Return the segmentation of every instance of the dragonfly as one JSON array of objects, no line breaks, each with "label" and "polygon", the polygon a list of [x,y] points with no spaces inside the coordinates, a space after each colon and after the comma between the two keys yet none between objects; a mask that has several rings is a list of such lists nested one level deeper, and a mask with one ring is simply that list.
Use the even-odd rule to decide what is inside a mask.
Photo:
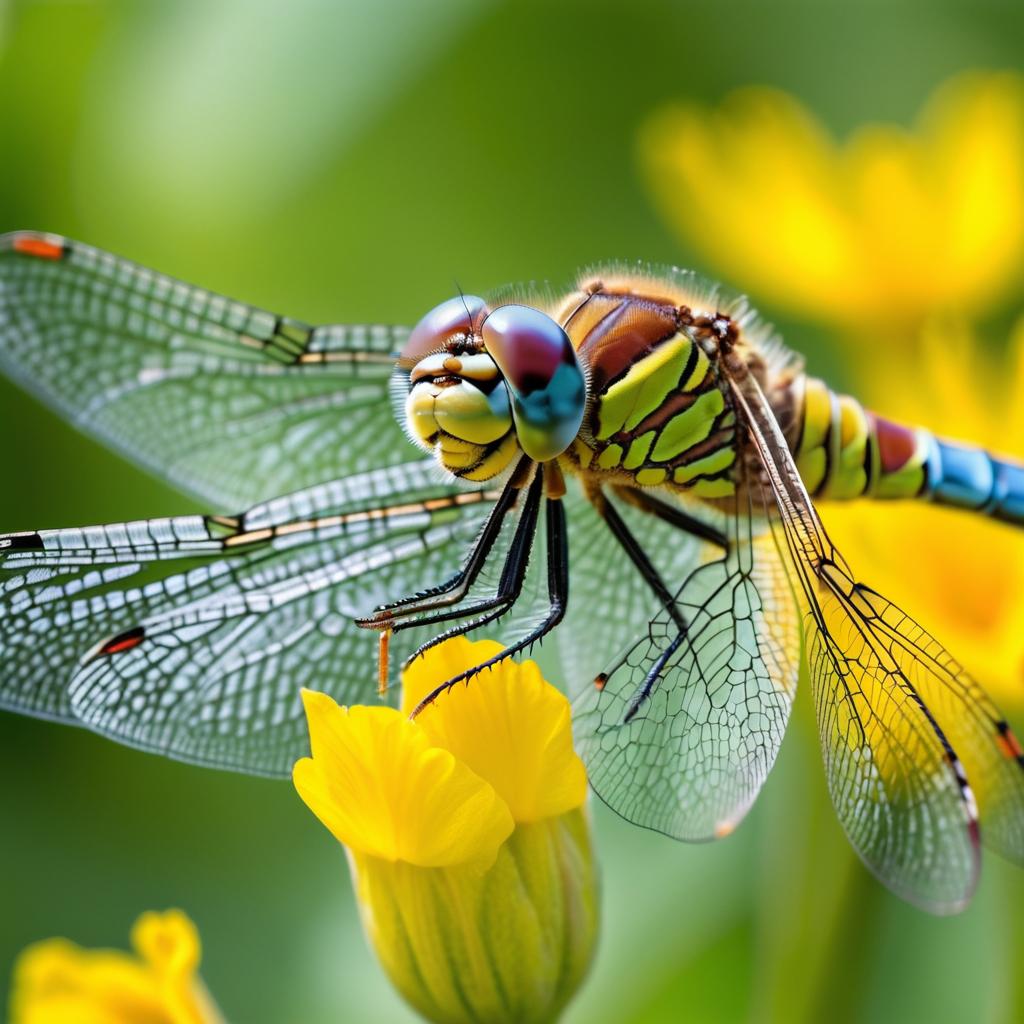
[{"label": "dragonfly", "polygon": [[687,271],[641,265],[595,267],[562,291],[529,285],[447,299],[411,327],[309,324],[236,302],[55,234],[17,232],[0,237],[0,363],[5,372],[81,429],[205,504],[212,512],[77,528],[27,530],[0,537],[0,705],[9,710],[87,727],[123,743],[197,764],[281,776],[308,749],[299,688],[323,689],[343,704],[395,699],[397,666],[446,638],[484,629],[503,644],[500,656],[436,687],[416,713],[458,684],[486,685],[487,667],[549,638],[574,702],[575,739],[597,796],[629,821],[686,841],[724,837],[743,819],[773,766],[805,661],[831,799],[853,847],[882,882],[915,905],[942,914],[965,906],[979,877],[981,842],[1013,861],[1024,862],[1024,752],[1001,711],[951,655],[908,615],[857,578],[829,538],[814,501],[918,499],[1024,525],[1024,466],[883,418],[813,377],[747,304]]}]

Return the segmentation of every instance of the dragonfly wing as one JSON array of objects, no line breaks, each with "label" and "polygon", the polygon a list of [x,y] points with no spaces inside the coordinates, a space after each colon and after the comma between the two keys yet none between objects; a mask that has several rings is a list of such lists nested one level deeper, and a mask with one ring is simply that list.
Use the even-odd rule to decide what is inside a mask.
[{"label": "dragonfly wing", "polygon": [[1024,860],[1024,766],[1019,745],[994,705],[939,644],[894,605],[855,580],[823,529],[763,394],[749,378],[734,389],[778,507],[788,547],[805,602],[808,658],[828,783],[839,818],[858,853],[884,883],[911,902],[938,913],[959,910],[970,898],[979,872],[979,811],[984,835],[1016,860]]},{"label": "dragonfly wing", "polygon": [[890,654],[935,717],[963,765],[980,812],[982,843],[1015,862],[1024,866],[1024,750],[993,700],[935,639],[896,606],[871,589],[848,578],[843,582],[847,601],[859,607]]},{"label": "dragonfly wing", "polygon": [[0,236],[0,368],[83,430],[185,491],[220,508],[237,511],[269,497],[356,472],[412,459],[415,454],[394,416],[389,396],[389,378],[407,329],[398,327],[343,325],[313,327],[196,288],[85,245],[55,236],[23,232]]},{"label": "dragonfly wing", "polygon": [[[611,533],[609,526],[570,478],[565,501],[569,525],[571,582],[570,599],[566,615],[555,634],[566,690],[572,695],[587,687],[641,634],[660,608],[657,598]],[[708,557],[710,548],[696,537],[607,494],[604,499],[613,505],[634,535],[640,538],[664,580],[683,580],[702,559]]]},{"label": "dragonfly wing", "polygon": [[784,566],[769,528],[750,506],[737,501],[733,514],[726,518],[728,547],[724,556],[694,568],[677,593],[674,609],[664,609],[651,620],[644,636],[615,661],[600,682],[582,694],[575,709],[577,743],[596,793],[628,821],[686,840],[707,840],[731,831],[750,807],[775,759],[788,719],[798,675],[800,642],[799,618]]},{"label": "dragonfly wing", "polygon": [[[16,535],[0,540],[0,704],[18,710],[80,723],[120,741],[192,762],[257,773],[282,774],[306,751],[306,733],[299,696],[301,686],[326,691],[344,704],[376,699],[376,636],[356,627],[351,620],[381,602],[437,582],[458,568],[487,511],[492,494],[438,483],[433,462],[425,461],[353,476],[256,506],[238,520],[194,516],[93,528]],[[394,636],[393,666],[428,636],[415,629]]]}]

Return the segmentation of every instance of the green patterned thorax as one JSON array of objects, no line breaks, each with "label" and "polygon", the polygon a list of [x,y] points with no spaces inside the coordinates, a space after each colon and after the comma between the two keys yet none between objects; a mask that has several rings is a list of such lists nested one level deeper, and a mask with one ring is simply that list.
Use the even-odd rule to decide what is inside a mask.
[{"label": "green patterned thorax", "polygon": [[718,367],[686,328],[685,317],[690,308],[676,296],[666,297],[639,287],[647,282],[629,280],[594,283],[567,306],[566,328],[589,375],[590,402],[580,435],[570,452],[582,471],[624,477],[623,481],[644,486],[666,485],[712,499],[734,492],[732,470],[735,460],[735,417],[719,379]]}]

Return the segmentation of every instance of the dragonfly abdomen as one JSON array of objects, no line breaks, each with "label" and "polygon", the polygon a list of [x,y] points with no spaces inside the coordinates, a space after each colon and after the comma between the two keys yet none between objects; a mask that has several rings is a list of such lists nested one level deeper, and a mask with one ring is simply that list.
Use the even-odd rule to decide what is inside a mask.
[{"label": "dragonfly abdomen", "polygon": [[805,379],[802,426],[793,450],[798,469],[811,496],[827,500],[843,500],[864,497],[883,499],[923,498],[940,504],[976,511],[1005,521],[1024,524],[1024,466],[999,458],[980,448],[940,439],[924,428],[903,426],[864,409],[855,398],[835,393],[819,378]]}]

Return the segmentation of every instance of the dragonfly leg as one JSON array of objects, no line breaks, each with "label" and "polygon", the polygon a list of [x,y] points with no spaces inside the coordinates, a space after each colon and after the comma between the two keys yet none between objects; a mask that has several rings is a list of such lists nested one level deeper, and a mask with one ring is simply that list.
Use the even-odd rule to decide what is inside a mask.
[{"label": "dragonfly leg", "polygon": [[[626,724],[635,717],[653,690],[670,659],[686,640],[689,632],[689,624],[679,609],[678,604],[643,548],[612,504],[599,489],[588,495],[595,508],[670,616],[678,631],[676,635],[655,661],[640,686],[630,700],[621,723]],[[631,489],[618,487],[614,490],[625,500],[675,526],[719,545],[726,551],[729,543],[728,538],[705,523],[645,493]],[[600,690],[605,685],[606,676],[599,676],[595,683]]]},{"label": "dragonfly leg", "polygon": [[528,490],[521,515],[508,551],[497,590],[494,595],[475,601],[464,607],[441,611],[418,619],[397,623],[393,627],[395,632],[415,626],[432,625],[476,615],[475,619],[445,631],[423,645],[410,656],[411,660],[437,644],[495,620],[511,607],[519,596],[525,577],[538,519],[542,490],[542,477],[537,473]]},{"label": "dragonfly leg", "polygon": [[661,653],[648,671],[640,686],[630,699],[622,720],[622,724],[626,724],[635,717],[652,692],[670,659],[683,643],[687,635],[686,629],[682,629],[670,643]]},{"label": "dragonfly leg", "polygon": [[506,516],[515,505],[519,494],[527,481],[523,469],[528,467],[528,460],[523,460],[503,488],[467,558],[461,569],[445,582],[376,608],[371,615],[356,620],[356,624],[364,628],[387,629],[398,619],[457,604],[462,601],[484,566],[500,533]]},{"label": "dragonfly leg", "polygon": [[725,550],[728,546],[728,539],[726,535],[709,524],[687,513],[682,509],[659,499],[647,492],[638,488],[614,486],[612,491],[624,501],[678,528],[712,543]]},{"label": "dragonfly leg", "polygon": [[644,549],[612,504],[608,500],[600,490],[590,496],[591,501],[599,515],[603,518],[610,531],[633,563],[645,581],[668,612],[679,629],[685,631],[687,624],[681,613],[673,596]]},{"label": "dragonfly leg", "polygon": [[531,647],[557,626],[564,616],[568,604],[569,584],[569,565],[567,528],[565,510],[562,501],[556,498],[546,500],[546,534],[548,558],[548,587],[549,607],[544,619],[524,637],[503,649],[499,654],[441,684],[423,698],[411,714],[413,718],[439,696],[459,683],[468,681],[482,671]]}]

